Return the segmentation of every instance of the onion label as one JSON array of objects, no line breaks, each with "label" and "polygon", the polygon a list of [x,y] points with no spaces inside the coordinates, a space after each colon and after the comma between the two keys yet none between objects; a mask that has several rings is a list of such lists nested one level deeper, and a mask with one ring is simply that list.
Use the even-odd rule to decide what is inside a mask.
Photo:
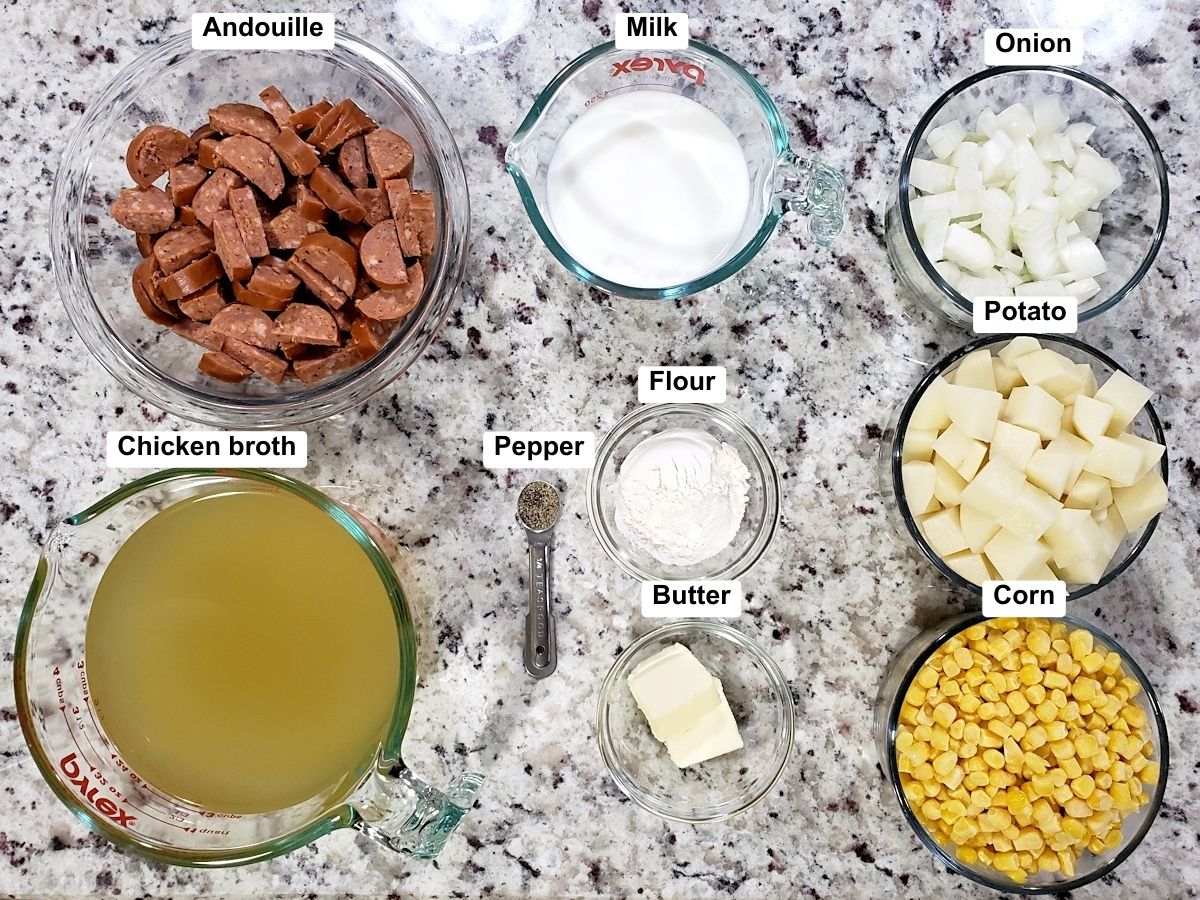
[{"label": "onion label", "polygon": [[1075,296],[984,296],[973,298],[973,330],[979,334],[997,334],[1018,331],[1039,334],[1074,334],[1078,329],[1078,300]]},{"label": "onion label", "polygon": [[723,403],[726,398],[726,370],[724,366],[641,366],[638,371],[638,401],[644,404],[667,403]]},{"label": "onion label", "polygon": [[683,13],[632,14],[619,12],[615,17],[613,33],[617,50],[652,49],[686,49],[689,44],[688,15]]},{"label": "onion label", "polygon": [[733,617],[741,615],[743,596],[740,582],[736,580],[709,580],[705,581],[648,581],[641,584],[641,611],[643,616],[660,618]]},{"label": "onion label", "polygon": [[1066,586],[1063,581],[1043,580],[1023,581],[985,581],[982,586],[982,614],[989,618],[1030,616],[1056,618],[1063,617],[1066,611]]},{"label": "onion label", "polygon": [[217,467],[240,467],[305,468],[307,464],[307,434],[302,431],[108,431],[106,437],[106,465],[111,468]]},{"label": "onion label", "polygon": [[1057,65],[1081,65],[1083,60],[1083,33],[1081,29],[1063,29],[994,28],[985,30],[984,64],[988,66],[1026,64]]},{"label": "onion label", "polygon": [[594,432],[486,432],[483,441],[482,463],[485,468],[494,469],[545,468],[589,468],[594,464],[596,444]]}]

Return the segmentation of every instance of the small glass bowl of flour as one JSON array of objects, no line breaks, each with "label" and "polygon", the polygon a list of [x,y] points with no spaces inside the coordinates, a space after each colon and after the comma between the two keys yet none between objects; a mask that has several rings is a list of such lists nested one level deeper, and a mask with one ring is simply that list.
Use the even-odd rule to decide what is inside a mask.
[{"label": "small glass bowl of flour", "polygon": [[776,470],[761,439],[741,418],[721,407],[699,404],[667,404],[642,406],[622,419],[602,441],[589,478],[588,498],[590,519],[599,541],[609,555],[632,576],[644,580],[736,579],[753,566],[770,544],[778,525],[780,485]]}]

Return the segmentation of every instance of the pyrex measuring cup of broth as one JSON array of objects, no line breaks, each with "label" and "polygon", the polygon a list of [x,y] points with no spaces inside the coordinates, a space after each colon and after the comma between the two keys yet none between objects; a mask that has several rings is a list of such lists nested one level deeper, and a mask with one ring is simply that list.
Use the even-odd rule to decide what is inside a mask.
[{"label": "pyrex measuring cup of broth", "polygon": [[250,470],[171,470],[137,480],[56,527],[48,539],[18,626],[14,679],[19,721],[35,762],[58,798],[84,823],[120,847],[161,861],[192,866],[237,865],[287,853],[337,828],[355,827],[389,848],[421,858],[433,858],[472,804],[483,778],[468,773],[440,792],[413,776],[400,757],[415,687],[416,638],[405,594],[386,555],[357,516],[314,489],[284,476]]},{"label": "pyrex measuring cup of broth", "polygon": [[845,182],[841,173],[812,156],[792,150],[780,113],[767,93],[747,72],[718,51],[694,41],[685,50],[621,51],[612,42],[596,47],[567,65],[541,92],[506,150],[506,164],[534,227],[554,256],[581,280],[616,295],[636,299],[673,299],[697,293],[733,275],[756,255],[785,211],[808,214],[810,232],[817,243],[826,246],[842,228]]}]

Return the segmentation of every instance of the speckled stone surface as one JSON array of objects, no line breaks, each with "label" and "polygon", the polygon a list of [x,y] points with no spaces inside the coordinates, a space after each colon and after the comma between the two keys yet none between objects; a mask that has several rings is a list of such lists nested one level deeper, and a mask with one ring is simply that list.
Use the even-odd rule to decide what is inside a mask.
[{"label": "speckled stone surface", "polygon": [[[459,140],[473,200],[473,245],[457,311],[423,360],[363,408],[311,429],[310,482],[366,487],[364,505],[406,550],[423,621],[419,695],[407,746],[412,767],[435,783],[470,768],[489,776],[481,801],[436,863],[410,862],[343,831],[285,858],[231,871],[169,869],[118,853],[76,823],[40,779],[20,737],[11,688],[11,652],[22,597],[51,524],[131,477],[103,467],[106,429],[180,426],[122,389],[91,359],[64,317],[51,276],[46,227],[51,180],[62,141],[100,85],[162,36],[185,29],[191,6],[135,0],[105,6],[47,0],[10,4],[0,83],[6,123],[0,135],[0,518],[0,648],[0,894],[45,895],[579,895],[898,897],[988,896],[938,865],[905,826],[879,772],[870,730],[876,689],[904,634],[964,606],[890,527],[875,468],[881,430],[921,369],[967,339],[897,293],[882,242],[882,209],[906,134],[937,93],[980,66],[983,27],[1030,23],[1024,4],[806,2],[751,0],[692,6],[694,33],[741,61],[777,100],[799,149],[815,151],[850,175],[846,229],[829,251],[813,247],[801,222],[787,219],[757,258],[731,281],[684,303],[630,303],[591,294],[563,271],[536,239],[501,163],[504,145],[540,88],[567,61],[608,36],[612,2],[540,3],[535,22],[499,49],[450,57],[404,41],[396,6],[371,2],[339,10],[342,23],[391,51],[430,91]],[[726,825],[672,826],[643,813],[608,780],[595,743],[593,713],[599,684],[615,655],[652,624],[636,611],[636,585],[601,552],[586,518],[583,472],[548,473],[565,494],[557,560],[560,667],[554,678],[533,683],[520,668],[523,542],[512,515],[522,475],[482,469],[478,442],[484,428],[605,430],[633,406],[639,363],[722,363],[730,369],[730,407],[748,419],[771,447],[785,487],[782,529],[767,558],[745,578],[749,610],[736,624],[766,647],[790,678],[797,708],[797,750],[784,777],[762,805]],[[1157,389],[1156,407],[1168,430],[1173,503],[1146,553],[1118,583],[1078,605],[1134,653],[1157,686],[1171,732],[1172,768],[1164,806],[1143,847],[1115,873],[1086,890],[1087,897],[1187,897],[1199,891],[1200,678],[1195,607],[1200,569],[1197,257],[1200,23],[1193,5],[1175,0],[1165,9],[1152,2],[1102,34],[1085,64],[1148,115],[1172,171],[1172,224],[1162,254],[1134,295],[1081,332]]]}]

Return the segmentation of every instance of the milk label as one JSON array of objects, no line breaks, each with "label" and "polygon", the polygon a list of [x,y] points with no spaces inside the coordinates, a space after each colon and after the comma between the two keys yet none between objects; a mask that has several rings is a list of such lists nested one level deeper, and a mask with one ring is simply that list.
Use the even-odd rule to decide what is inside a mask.
[{"label": "milk label", "polygon": [[688,47],[688,15],[680,13],[660,13],[654,14],[620,13],[615,16],[613,33],[617,50],[640,49],[681,49]]}]

